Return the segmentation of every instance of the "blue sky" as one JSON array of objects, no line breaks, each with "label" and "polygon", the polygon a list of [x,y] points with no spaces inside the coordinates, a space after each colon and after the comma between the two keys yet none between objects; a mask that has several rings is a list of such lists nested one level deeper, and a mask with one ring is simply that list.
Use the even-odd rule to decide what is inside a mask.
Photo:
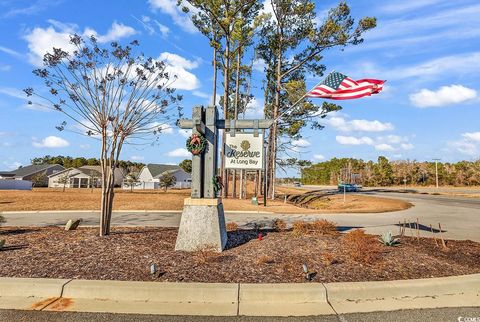
[{"label": "blue sky", "polygon": [[[364,44],[341,51],[336,49],[325,52],[323,61],[329,71],[336,70],[356,79],[363,78],[387,79],[386,89],[375,97],[341,102],[343,110],[328,117],[323,123],[327,126],[323,131],[304,130],[302,139],[295,142],[299,158],[317,161],[338,157],[354,157],[374,160],[381,154],[392,160],[401,159],[430,160],[437,157],[445,161],[472,160],[480,158],[480,88],[479,84],[480,60],[480,27],[478,23],[480,5],[477,0],[453,1],[428,0],[406,1],[363,1],[349,1],[354,17],[375,16],[378,20],[378,27],[366,35]],[[39,64],[42,53],[52,47],[64,44],[68,34],[74,32],[86,35],[94,34],[106,44],[113,40],[124,42],[139,39],[142,49],[147,55],[163,58],[180,77],[176,85],[184,96],[185,111],[188,116],[193,105],[207,104],[211,95],[211,50],[206,39],[195,30],[188,17],[175,7],[176,0],[127,1],[19,0],[0,0],[0,145],[0,170],[13,169],[22,164],[28,164],[31,158],[47,154],[98,157],[98,141],[68,132],[58,132],[55,128],[64,118],[60,113],[26,105],[21,88],[41,86],[30,71]],[[157,163],[177,163],[187,157],[184,147],[186,133],[173,128],[163,134],[159,145],[137,148],[130,146],[124,148],[121,159]],[[252,93],[256,96],[247,117],[258,117],[262,107],[262,62],[255,62]],[[336,1],[316,1],[320,19]],[[321,80],[308,76],[308,85],[313,86]]]}]

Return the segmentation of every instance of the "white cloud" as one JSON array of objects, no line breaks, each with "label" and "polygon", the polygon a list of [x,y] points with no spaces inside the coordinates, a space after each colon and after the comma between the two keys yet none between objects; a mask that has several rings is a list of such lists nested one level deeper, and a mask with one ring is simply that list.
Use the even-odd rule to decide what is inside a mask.
[{"label": "white cloud", "polygon": [[110,28],[105,35],[98,35],[96,31],[92,29],[88,29],[83,33],[87,36],[91,36],[91,35],[95,36],[100,43],[105,43],[114,41],[131,36],[137,33],[135,29],[129,26],[127,26],[121,23],[114,22]]},{"label": "white cloud", "polygon": [[247,104],[246,110],[244,114],[244,118],[249,119],[263,118],[264,114],[264,105],[263,100],[253,97],[251,101]]},{"label": "white cloud", "polygon": [[4,161],[3,163],[7,168],[11,170],[15,170],[19,168],[21,165],[22,167],[22,163],[18,162],[12,162]]},{"label": "white cloud", "polygon": [[141,156],[134,155],[130,157],[131,160],[136,161],[141,161],[145,159],[143,158],[145,157]]},{"label": "white cloud", "polygon": [[466,155],[472,156],[476,156],[480,154],[479,150],[476,144],[473,143],[465,140],[462,140],[458,141],[450,142],[449,145],[454,148],[459,152]]},{"label": "white cloud", "polygon": [[[193,24],[189,15],[182,11],[181,7],[177,6],[177,0],[150,0],[148,1],[152,9],[159,10],[163,13],[168,15],[172,18],[173,22],[185,31],[191,33],[197,32],[196,28]],[[195,8],[186,4],[189,8],[191,13],[195,11]]]},{"label": "white cloud", "polygon": [[10,48],[5,47],[1,46],[0,47],[0,52],[2,52],[7,54],[11,56],[19,58],[22,57],[22,54]]},{"label": "white cloud", "polygon": [[311,145],[312,144],[308,141],[304,139],[300,139],[296,140],[294,140],[290,143],[294,146],[299,147],[306,147]]},{"label": "white cloud", "polygon": [[393,13],[397,14],[400,13],[414,10],[435,4],[444,1],[442,0],[418,0],[414,1],[406,1],[392,2],[394,3],[388,2],[388,4],[381,7],[380,6],[380,11],[382,11],[388,13]]},{"label": "white cloud", "polygon": [[196,89],[200,87],[200,82],[198,78],[192,73],[189,70],[197,68],[199,65],[199,61],[192,61],[185,58],[176,54],[171,53],[167,52],[160,53],[159,60],[166,62],[166,70],[169,74],[177,76],[177,79],[173,81],[172,87],[183,90],[192,90]]},{"label": "white cloud", "polygon": [[0,62],[0,71],[5,72],[10,71],[12,67],[9,65],[1,64]]},{"label": "white cloud", "polygon": [[184,129],[180,129],[179,128],[178,133],[181,135],[186,138],[190,137],[192,133],[192,130]]},{"label": "white cloud", "polygon": [[13,97],[26,100],[27,98],[26,94],[20,90],[19,90],[15,88],[7,87],[0,87],[0,94],[4,94]]},{"label": "white cloud", "polygon": [[317,154],[313,155],[313,158],[317,160],[323,160],[326,158],[322,155],[320,154]]},{"label": "white cloud", "polygon": [[88,144],[81,144],[79,145],[81,149],[89,149],[90,147],[90,145]]},{"label": "white cloud", "polygon": [[191,155],[191,154],[187,149],[183,148],[177,148],[177,149],[170,151],[167,154],[167,156],[172,157],[190,157]]},{"label": "white cloud", "polygon": [[391,145],[384,143],[376,145],[375,146],[375,150],[380,151],[393,151],[395,150]]},{"label": "white cloud", "polygon": [[466,132],[468,133],[463,133],[462,136],[466,139],[470,141],[476,142],[480,142],[480,132]]},{"label": "white cloud", "polygon": [[373,145],[374,143],[373,139],[369,138],[371,137],[366,137],[366,136],[358,138],[350,136],[336,136],[336,140],[339,144],[346,145]]},{"label": "white cloud", "polygon": [[255,70],[263,73],[266,67],[266,64],[264,60],[262,59],[255,59],[252,66],[253,70]]},{"label": "white cloud", "polygon": [[28,54],[30,63],[38,66],[42,65],[43,56],[48,52],[52,51],[52,47],[61,48],[66,51],[72,52],[74,50],[74,46],[69,42],[71,34],[76,33],[86,37],[93,35],[97,37],[99,42],[106,42],[115,41],[132,35],[136,33],[135,29],[120,23],[114,22],[105,35],[101,35],[93,29],[89,28],[85,28],[83,32],[80,31],[78,26],[74,24],[67,24],[52,20],[47,21],[51,24],[46,28],[37,27],[27,32],[24,37],[28,44],[29,54]]},{"label": "white cloud", "polygon": [[414,147],[414,145],[410,143],[403,143],[399,146],[404,150],[412,150]]},{"label": "white cloud", "polygon": [[69,146],[69,142],[62,138],[55,136],[48,136],[43,139],[39,142],[34,140],[32,143],[34,147],[41,148],[60,148]]},{"label": "white cloud", "polygon": [[192,92],[192,95],[202,98],[206,99],[210,99],[211,97],[211,95],[207,93],[200,91],[197,90]]},{"label": "white cloud", "polygon": [[147,32],[151,35],[159,33],[160,34],[162,38],[167,38],[167,37],[170,32],[170,28],[162,24],[157,20],[156,19],[152,19],[148,16],[142,16],[140,20],[136,17],[132,15],[132,17],[140,23]]},{"label": "white cloud", "polygon": [[362,119],[347,121],[342,117],[336,116],[332,116],[334,117],[327,118],[325,122],[329,125],[335,128],[336,130],[344,132],[356,131],[373,132],[380,132],[384,131],[393,130],[394,128],[393,124],[389,123],[390,122],[383,123],[377,120],[370,121]]},{"label": "white cloud", "polygon": [[422,89],[418,92],[410,95],[409,97],[412,104],[416,106],[421,108],[432,107],[438,107],[450,105],[457,104],[475,99],[477,96],[477,92],[473,89],[468,88],[461,85],[452,85],[448,86],[441,86],[438,90],[434,91],[426,89]]}]

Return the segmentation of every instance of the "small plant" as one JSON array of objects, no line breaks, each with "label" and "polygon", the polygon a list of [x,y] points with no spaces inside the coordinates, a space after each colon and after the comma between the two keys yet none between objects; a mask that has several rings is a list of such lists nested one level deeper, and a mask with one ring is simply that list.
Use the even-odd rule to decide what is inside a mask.
[{"label": "small plant", "polygon": [[380,234],[379,240],[383,245],[388,246],[398,246],[400,243],[398,238],[395,238],[393,237],[391,232],[389,231],[387,232],[386,232],[381,235]]},{"label": "small plant", "polygon": [[258,265],[269,264],[273,264],[275,261],[273,257],[267,255],[263,255],[259,257],[256,262]]},{"label": "small plant", "polygon": [[1,251],[4,246],[6,242],[6,241],[7,240],[3,239],[1,240],[0,241],[0,249]]},{"label": "small plant", "polygon": [[228,232],[237,231],[238,229],[238,224],[234,222],[230,222],[226,224],[226,229]]},{"label": "small plant", "polygon": [[301,221],[297,221],[293,223],[293,231],[294,235],[335,235],[338,233],[336,228],[336,224],[324,219],[316,220],[312,222]]},{"label": "small plant", "polygon": [[287,228],[287,224],[283,220],[276,218],[278,219],[274,219],[272,223],[272,229],[277,232],[282,232],[286,230]]},{"label": "small plant", "polygon": [[344,240],[348,255],[355,261],[366,264],[371,264],[379,259],[381,251],[380,246],[373,236],[365,234],[365,230],[357,229],[350,232],[345,235]]}]

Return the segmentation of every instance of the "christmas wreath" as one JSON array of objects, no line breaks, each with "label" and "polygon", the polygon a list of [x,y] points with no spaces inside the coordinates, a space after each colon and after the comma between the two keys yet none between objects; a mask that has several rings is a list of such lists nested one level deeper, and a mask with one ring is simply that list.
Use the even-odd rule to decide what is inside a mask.
[{"label": "christmas wreath", "polygon": [[222,179],[220,176],[214,175],[212,178],[212,182],[215,194],[223,188]]},{"label": "christmas wreath", "polygon": [[193,134],[187,139],[186,144],[187,150],[193,154],[194,155],[198,155],[204,152],[207,142],[206,138],[200,134]]}]

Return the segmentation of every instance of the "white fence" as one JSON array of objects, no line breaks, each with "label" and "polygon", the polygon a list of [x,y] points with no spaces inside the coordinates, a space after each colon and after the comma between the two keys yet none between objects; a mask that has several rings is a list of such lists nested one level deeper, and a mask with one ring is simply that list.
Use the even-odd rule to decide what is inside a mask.
[{"label": "white fence", "polygon": [[0,190],[32,190],[32,181],[22,180],[1,179],[0,180]]}]

